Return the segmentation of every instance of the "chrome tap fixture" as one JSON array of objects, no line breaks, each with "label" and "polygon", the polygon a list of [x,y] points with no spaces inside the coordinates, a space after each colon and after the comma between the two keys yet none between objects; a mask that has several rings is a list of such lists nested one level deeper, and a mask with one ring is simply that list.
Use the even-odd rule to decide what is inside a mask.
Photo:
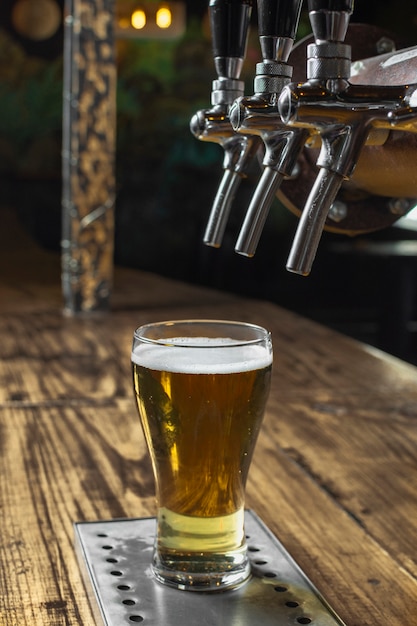
[{"label": "chrome tap fixture", "polygon": [[317,163],[321,169],[301,217],[287,264],[287,270],[305,275],[309,273],[330,207],[335,199],[344,177],[348,175],[351,167],[366,137],[366,125],[362,124],[355,133],[351,132],[351,126],[345,125],[337,121],[337,116],[327,115],[328,104],[339,101],[338,96],[347,88],[350,75],[351,55],[351,47],[343,43],[353,8],[353,0],[309,0],[309,14],[315,42],[308,47],[307,72],[307,84],[287,88],[281,95],[279,109],[284,123],[297,122],[305,110],[304,103],[309,102],[307,109],[311,113],[311,102],[323,104],[326,111],[321,122],[300,125],[320,132],[322,143],[322,149]]},{"label": "chrome tap fixture", "polygon": [[[396,36],[373,26],[350,24],[354,0],[307,0],[313,35],[293,46],[302,0],[258,0],[259,36],[263,61],[257,64],[253,96],[242,96],[237,63],[226,62],[224,58],[243,59],[242,44],[239,54],[218,47],[215,38],[214,51],[219,79],[213,83],[212,109],[198,112],[192,122],[193,133],[200,139],[219,142],[225,149],[225,174],[212,210],[205,240],[212,245],[219,245],[236,186],[235,177],[240,177],[261,144],[264,148],[263,171],[244,220],[236,245],[236,251],[249,257],[254,255],[272,201],[278,193],[281,201],[300,217],[287,265],[289,271],[303,275],[309,275],[324,229],[352,235],[374,231],[389,226],[417,205],[417,47],[406,48]],[[212,28],[222,33],[242,32],[245,28],[225,25],[233,13],[224,7],[234,7],[234,19],[240,26],[250,21],[242,6],[223,0],[213,0],[210,7],[223,13],[221,24],[212,19]],[[304,82],[291,82],[293,71]]]},{"label": "chrome tap fixture", "polygon": [[311,135],[318,134],[322,143],[317,163],[319,172],[301,216],[287,263],[287,270],[304,275],[309,275],[329,211],[334,207],[337,195],[343,183],[351,178],[363,148],[368,143],[376,144],[380,141],[385,141],[388,136],[381,131],[389,132],[393,128],[401,129],[401,119],[414,115],[410,108],[415,88],[407,85],[368,85],[351,83],[351,48],[344,41],[354,0],[309,0],[309,14],[315,40],[307,49],[307,83],[287,86],[280,96],[279,109],[283,122],[291,126],[308,129]]},{"label": "chrome tap fixture", "polygon": [[233,200],[242,178],[246,176],[249,167],[260,145],[260,140],[253,136],[238,135],[232,128],[229,118],[229,109],[231,104],[244,93],[244,82],[239,80],[246,51],[248,32],[252,7],[251,0],[211,0],[209,6],[210,19],[212,35],[214,64],[218,78],[213,81],[211,99],[212,108],[198,111],[193,117],[190,124],[191,131],[198,140],[219,143],[224,148],[223,176],[211,210],[203,241],[208,245],[220,247]]},{"label": "chrome tap fixture", "polygon": [[263,61],[257,64],[254,82],[254,95],[237,99],[230,111],[230,120],[235,130],[246,135],[255,135],[261,138],[265,147],[263,163],[264,168],[244,220],[235,248],[236,252],[246,256],[254,255],[272,202],[283,179],[291,175],[296,164],[297,157],[305,142],[308,131],[296,128],[290,129],[282,123],[277,110],[278,98],[283,88],[290,83],[292,76],[292,68],[288,61],[297,31],[302,0],[258,0],[258,15],[259,37]]}]

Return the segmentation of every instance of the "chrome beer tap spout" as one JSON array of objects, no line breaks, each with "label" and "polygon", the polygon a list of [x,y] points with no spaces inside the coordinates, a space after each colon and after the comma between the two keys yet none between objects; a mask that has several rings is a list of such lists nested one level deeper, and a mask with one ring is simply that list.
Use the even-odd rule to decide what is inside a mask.
[{"label": "chrome beer tap spout", "polygon": [[[415,102],[416,84],[390,85],[389,80],[384,84],[361,84],[351,80],[351,47],[343,43],[353,7],[353,0],[309,0],[310,19],[315,40],[307,49],[307,83],[287,86],[280,95],[279,110],[283,121],[290,126],[308,129],[311,135],[320,135],[321,147],[317,163],[319,173],[308,197],[297,228],[287,265],[287,270],[303,275],[310,273],[325,223],[343,182],[351,178],[365,145],[378,145],[384,143],[392,129],[415,132],[416,109]],[[387,69],[392,63],[403,62],[401,58],[388,57],[385,62]],[[370,63],[366,61],[361,65],[368,68]]]},{"label": "chrome beer tap spout", "polygon": [[240,76],[246,51],[248,33],[252,8],[251,0],[210,0],[209,9],[212,37],[214,62],[217,78],[212,82],[211,108],[198,111],[192,118],[190,124],[191,131],[197,139],[217,143],[224,148],[223,177],[213,203],[204,237],[204,243],[218,248],[221,244],[234,197],[241,181],[247,174],[248,169],[261,143],[258,137],[239,135],[232,128],[229,118],[229,109],[232,103],[244,94],[244,83],[240,80]]},{"label": "chrome beer tap spout", "polygon": [[309,0],[309,15],[315,42],[307,47],[307,83],[296,86],[288,86],[281,95],[279,108],[283,122],[295,124],[320,134],[322,143],[321,151],[317,164],[320,168],[319,173],[301,216],[287,263],[287,270],[304,275],[309,275],[328,213],[344,179],[348,175],[366,138],[368,125],[360,122],[344,124],[347,111],[342,105],[336,115],[328,114],[329,104],[338,103],[338,96],[346,89],[350,75],[351,57],[351,49],[344,41],[353,7],[353,0]]},{"label": "chrome beer tap spout", "polygon": [[292,76],[292,68],[288,61],[297,31],[302,0],[258,0],[258,18],[259,38],[263,61],[257,64],[254,82],[254,95],[237,99],[230,111],[230,120],[235,130],[246,135],[256,135],[262,138],[265,148],[265,153],[263,161],[263,171],[246,214],[235,248],[236,252],[245,256],[254,256],[272,202],[283,179],[292,175],[297,159],[309,132],[303,129],[288,129],[282,122],[277,109],[278,98],[283,88],[290,83]]}]

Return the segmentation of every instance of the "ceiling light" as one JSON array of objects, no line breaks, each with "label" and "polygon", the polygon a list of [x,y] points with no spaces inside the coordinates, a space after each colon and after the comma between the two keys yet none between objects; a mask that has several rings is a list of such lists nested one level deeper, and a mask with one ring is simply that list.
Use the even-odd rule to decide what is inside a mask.
[{"label": "ceiling light", "polygon": [[172,22],[172,14],[170,8],[167,6],[161,6],[156,13],[156,23],[159,28],[165,29],[170,27]]},{"label": "ceiling light", "polygon": [[139,8],[135,10],[134,10],[131,16],[131,23],[133,27],[134,28],[138,30],[143,29],[146,25],[146,14],[144,10]]},{"label": "ceiling light", "polygon": [[[116,0],[116,8],[115,31],[116,37],[126,39],[126,38],[139,39],[176,39],[180,37],[185,33],[186,27],[186,7],[185,2],[178,0]],[[31,0],[36,2],[39,0]]]}]

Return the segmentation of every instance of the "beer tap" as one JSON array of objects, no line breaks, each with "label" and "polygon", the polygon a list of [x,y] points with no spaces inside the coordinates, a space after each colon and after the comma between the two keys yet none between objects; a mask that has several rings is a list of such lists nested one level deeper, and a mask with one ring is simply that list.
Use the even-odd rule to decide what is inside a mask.
[{"label": "beer tap", "polygon": [[298,155],[304,144],[308,133],[305,129],[289,129],[282,122],[278,114],[277,105],[278,97],[284,87],[290,83],[292,76],[292,67],[287,63],[296,34],[300,15],[302,0],[258,0],[258,19],[259,37],[263,61],[257,64],[254,82],[254,95],[238,99],[230,110],[230,118],[233,126],[239,133],[257,135],[262,138],[265,148],[263,163],[264,169],[246,214],[235,248],[236,252],[246,256],[254,255],[272,202],[283,179],[290,176],[294,169]]},{"label": "beer tap", "polygon": [[[315,100],[323,102],[330,100],[345,88],[350,75],[351,55],[350,46],[343,44],[353,7],[353,0],[309,0],[309,15],[315,42],[308,47],[307,72],[307,83],[295,92],[288,88],[281,94],[280,107],[283,121],[294,122],[298,108],[298,100],[302,87],[309,95],[310,101]],[[347,155],[346,144],[355,137],[357,146],[361,145],[365,131],[363,127],[353,135],[346,126],[324,122],[321,126],[322,149],[317,163],[321,169],[300,219],[287,264],[288,271],[306,275],[310,272],[327,215],[351,163],[343,154]],[[340,160],[344,161],[344,169],[341,168]],[[351,142],[350,152],[355,151]]]},{"label": "beer tap", "polygon": [[392,129],[409,110],[408,102],[413,91],[406,85],[367,85],[353,84],[349,81],[351,69],[351,49],[344,41],[353,7],[353,0],[309,0],[309,11],[315,42],[307,47],[307,83],[285,87],[280,97],[279,109],[283,122],[299,128],[308,128],[311,134],[318,133],[321,140],[321,147],[317,163],[319,172],[301,216],[287,263],[287,270],[303,275],[309,275],[326,220],[343,182],[352,176],[362,150],[366,143],[378,140],[378,133]]},{"label": "beer tap", "polygon": [[211,102],[212,108],[198,111],[193,117],[190,123],[191,132],[200,140],[219,143],[224,148],[223,176],[212,206],[204,237],[204,243],[218,248],[221,244],[233,200],[241,181],[247,174],[248,169],[261,143],[258,137],[236,133],[231,126],[229,118],[229,109],[232,103],[244,94],[244,83],[239,79],[246,51],[248,31],[252,7],[251,0],[210,0],[209,7],[214,62],[217,77],[212,84]]},{"label": "beer tap", "polygon": [[[213,82],[212,109],[197,112],[191,127],[199,139],[218,142],[225,148],[226,169],[206,232],[207,243],[219,246],[236,183],[261,143],[264,147],[263,172],[243,224],[236,246],[237,251],[249,257],[254,254],[270,205],[280,186],[280,198],[287,207],[301,217],[287,263],[287,270],[304,275],[309,275],[323,229],[354,235],[389,227],[417,204],[417,179],[414,166],[417,150],[417,47],[405,48],[402,39],[376,27],[349,23],[354,0],[309,0],[309,13],[313,34],[292,47],[302,0],[258,0],[259,30],[263,61],[257,64],[253,96],[243,96],[239,72],[227,73],[223,68],[240,67],[243,52],[227,49],[214,42],[215,63],[219,78]],[[212,0],[211,11],[223,14],[222,25],[215,28],[227,41],[224,24],[230,23],[230,15],[246,15],[239,23],[247,26],[249,19],[238,0]],[[293,65],[296,77],[306,76],[305,82],[292,82]]]}]

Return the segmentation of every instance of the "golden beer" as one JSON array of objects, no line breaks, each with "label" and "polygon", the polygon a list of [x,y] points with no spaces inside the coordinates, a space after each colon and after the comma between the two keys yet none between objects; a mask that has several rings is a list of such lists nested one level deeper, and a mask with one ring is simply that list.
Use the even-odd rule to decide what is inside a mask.
[{"label": "golden beer", "polygon": [[228,336],[237,324],[224,321],[222,328],[225,337],[191,337],[184,335],[159,342],[135,342],[132,354],[134,388],[139,414],[152,461],[156,483],[158,507],[158,533],[153,565],[157,577],[164,582],[185,588],[208,589],[238,585],[249,576],[243,521],[244,513],[245,485],[269,390],[272,354],[269,340],[238,341]]}]

